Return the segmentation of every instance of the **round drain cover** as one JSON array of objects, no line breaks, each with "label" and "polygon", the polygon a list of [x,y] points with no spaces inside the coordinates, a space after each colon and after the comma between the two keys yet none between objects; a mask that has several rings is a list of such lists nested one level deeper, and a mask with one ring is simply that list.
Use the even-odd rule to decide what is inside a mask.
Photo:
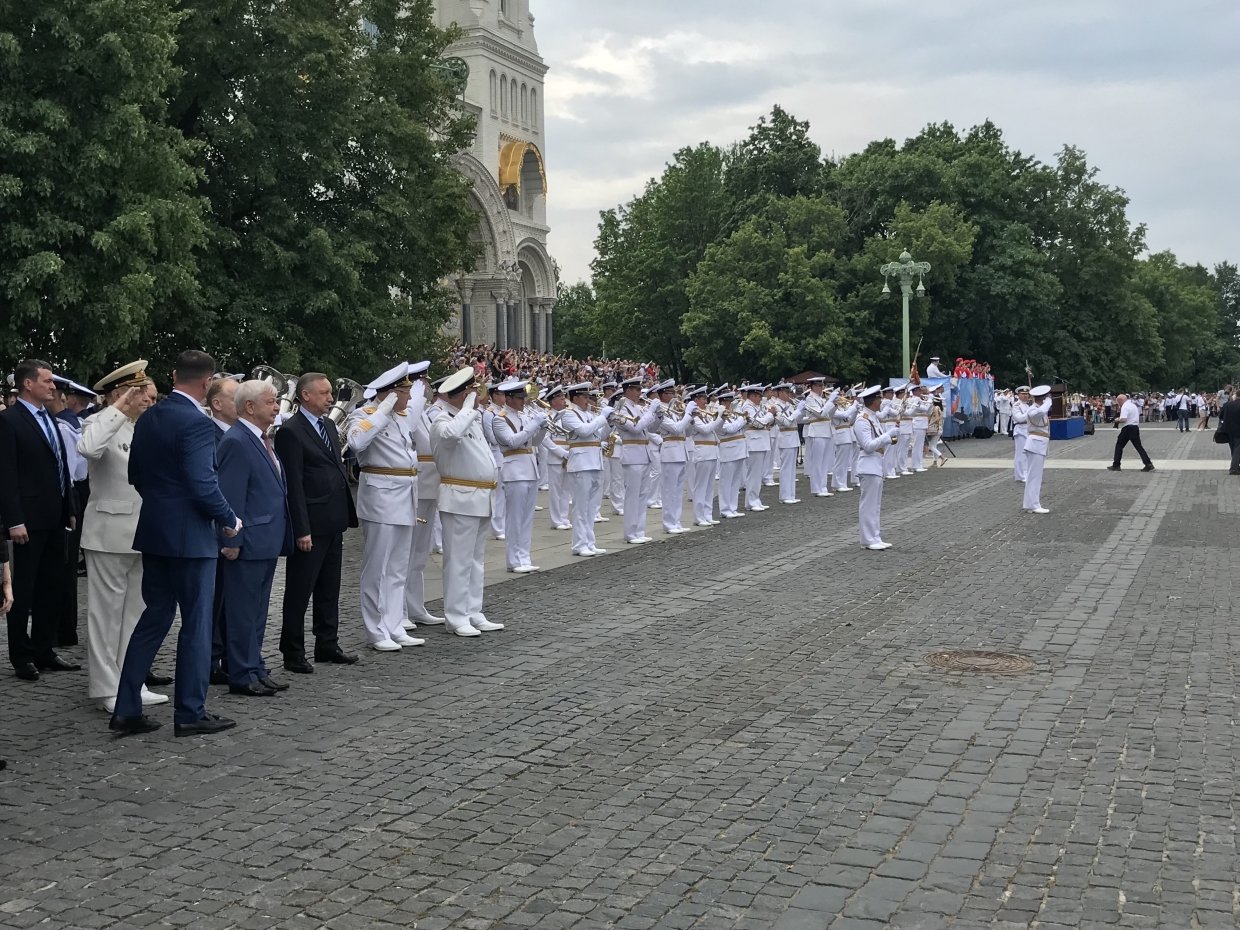
[{"label": "round drain cover", "polygon": [[1033,667],[1033,661],[1022,655],[988,651],[958,650],[931,653],[925,656],[926,662],[933,667],[947,671],[970,672],[996,674],[1012,674],[1026,671]]}]

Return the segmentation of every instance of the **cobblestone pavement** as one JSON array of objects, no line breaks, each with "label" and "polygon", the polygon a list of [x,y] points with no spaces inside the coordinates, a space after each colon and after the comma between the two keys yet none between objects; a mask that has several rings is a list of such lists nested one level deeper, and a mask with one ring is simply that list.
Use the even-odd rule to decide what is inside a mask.
[{"label": "cobblestone pavement", "polygon": [[[169,727],[149,736],[114,740],[84,698],[85,674],[50,674],[34,685],[0,678],[0,849],[0,925],[7,927],[376,928],[930,928],[1235,927],[1240,919],[1236,826],[1236,663],[1240,650],[1230,607],[1240,489],[1208,435],[1143,430],[1159,471],[1104,472],[1114,433],[1052,447],[1053,460],[1095,462],[1097,469],[1048,468],[1042,518],[1020,513],[1020,490],[1004,467],[1007,439],[955,443],[961,459],[998,463],[974,469],[948,467],[886,484],[884,536],[897,547],[874,554],[856,545],[856,494],[790,506],[527,578],[493,574],[488,613],[509,628],[468,641],[431,631],[428,646],[291,678],[293,691],[263,702],[213,692],[212,709],[239,718],[239,728],[214,738],[173,739]],[[937,671],[923,657],[945,648],[1016,652],[1033,661],[1029,670],[1005,675]],[[358,619],[349,610],[350,646],[361,649]]]}]

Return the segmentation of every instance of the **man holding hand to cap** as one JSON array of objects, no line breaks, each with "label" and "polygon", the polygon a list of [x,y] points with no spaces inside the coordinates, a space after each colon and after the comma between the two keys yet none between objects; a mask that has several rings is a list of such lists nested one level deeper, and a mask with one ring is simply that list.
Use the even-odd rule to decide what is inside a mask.
[{"label": "man holding hand to cap", "polygon": [[878,551],[892,547],[881,539],[881,505],[883,486],[885,480],[883,454],[900,436],[898,426],[884,426],[877,413],[882,397],[881,386],[875,385],[862,392],[860,398],[863,408],[857,415],[852,427],[852,432],[859,450],[855,473],[860,480],[859,523],[860,544],[868,549]]}]

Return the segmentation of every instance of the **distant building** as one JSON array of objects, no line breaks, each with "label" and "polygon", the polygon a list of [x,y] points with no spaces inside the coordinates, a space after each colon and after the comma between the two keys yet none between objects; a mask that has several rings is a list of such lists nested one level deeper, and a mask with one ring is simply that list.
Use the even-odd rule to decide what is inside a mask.
[{"label": "distant building", "polygon": [[480,220],[475,236],[482,249],[475,268],[460,279],[461,307],[450,326],[464,342],[551,351],[558,270],[547,250],[547,182],[544,155],[543,79],[547,68],[538,52],[528,0],[435,0],[438,26],[459,25],[465,35],[444,53],[464,60],[471,70],[464,96],[465,106],[477,116],[477,135],[472,149],[457,156],[456,167],[473,182],[472,204]]}]

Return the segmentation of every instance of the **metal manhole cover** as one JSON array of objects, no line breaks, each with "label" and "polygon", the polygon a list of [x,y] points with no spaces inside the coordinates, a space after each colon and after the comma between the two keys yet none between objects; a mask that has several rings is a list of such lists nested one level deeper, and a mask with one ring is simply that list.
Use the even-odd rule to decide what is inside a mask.
[{"label": "metal manhole cover", "polygon": [[1023,655],[986,651],[964,650],[956,650],[930,653],[925,656],[925,660],[930,666],[947,671],[953,671],[998,674],[1012,674],[1027,671],[1033,667],[1033,661]]}]

